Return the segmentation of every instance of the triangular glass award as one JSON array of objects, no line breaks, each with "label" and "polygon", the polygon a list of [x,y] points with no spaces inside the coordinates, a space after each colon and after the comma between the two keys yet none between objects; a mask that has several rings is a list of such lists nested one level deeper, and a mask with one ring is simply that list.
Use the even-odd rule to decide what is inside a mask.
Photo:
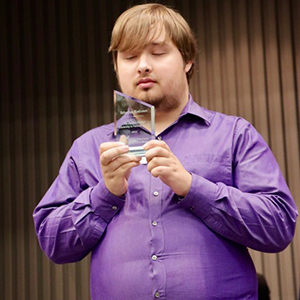
[{"label": "triangular glass award", "polygon": [[126,95],[120,92],[115,90],[114,93],[114,135],[118,141],[125,141],[129,146],[129,153],[138,156],[144,156],[145,152],[142,146],[147,142],[155,138],[155,108],[154,106],[134,98]]}]

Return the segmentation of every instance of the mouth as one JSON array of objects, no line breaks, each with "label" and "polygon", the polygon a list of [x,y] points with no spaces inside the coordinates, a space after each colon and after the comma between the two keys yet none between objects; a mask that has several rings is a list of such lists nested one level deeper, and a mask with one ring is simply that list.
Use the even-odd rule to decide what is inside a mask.
[{"label": "mouth", "polygon": [[148,78],[143,78],[138,81],[137,85],[142,88],[145,89],[151,88],[151,87],[157,82],[152,79],[147,77]]}]

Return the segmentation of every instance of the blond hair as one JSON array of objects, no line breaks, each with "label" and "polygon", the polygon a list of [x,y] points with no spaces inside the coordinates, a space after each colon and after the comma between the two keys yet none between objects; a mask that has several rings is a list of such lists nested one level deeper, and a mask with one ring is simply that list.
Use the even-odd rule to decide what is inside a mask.
[{"label": "blond hair", "polygon": [[112,32],[111,41],[109,52],[112,52],[114,63],[116,67],[118,51],[129,51],[143,48],[147,44],[157,36],[157,31],[149,38],[150,30],[154,28],[156,29],[154,31],[165,29],[166,35],[166,39],[170,38],[180,52],[185,62],[193,62],[193,64],[187,75],[188,83],[193,73],[195,57],[197,50],[197,44],[193,33],[190,27],[182,16],[176,11],[161,4],[154,3],[150,4],[144,4],[135,6],[127,10],[122,14],[120,15],[115,24]]}]

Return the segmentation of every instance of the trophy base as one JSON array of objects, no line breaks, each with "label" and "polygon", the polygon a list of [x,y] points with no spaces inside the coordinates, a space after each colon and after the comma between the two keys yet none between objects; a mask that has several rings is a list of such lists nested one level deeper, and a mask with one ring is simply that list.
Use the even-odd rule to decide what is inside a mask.
[{"label": "trophy base", "polygon": [[137,146],[133,147],[129,147],[129,151],[128,154],[131,154],[139,157],[143,157],[144,156],[146,152],[142,146]]}]

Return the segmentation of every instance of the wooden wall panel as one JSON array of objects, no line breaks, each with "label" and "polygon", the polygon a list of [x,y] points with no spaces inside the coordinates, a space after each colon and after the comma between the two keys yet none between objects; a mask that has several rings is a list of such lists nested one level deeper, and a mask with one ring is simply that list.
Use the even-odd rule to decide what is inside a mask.
[{"label": "wooden wall panel", "polygon": [[[10,203],[12,198],[11,189],[12,184],[11,181],[11,153],[10,130],[10,113],[9,115],[10,108],[9,101],[10,97],[9,84],[10,83],[9,72],[11,69],[9,60],[10,56],[9,54],[10,42],[8,31],[8,22],[7,18],[8,10],[7,6],[3,4],[2,7],[0,20],[1,24],[1,28],[3,28],[3,42],[1,42],[1,98],[1,148],[0,146],[1,154],[1,169],[2,173],[1,180],[1,195],[3,200],[1,200],[1,233],[3,237],[1,239],[1,260],[3,268],[1,274],[1,285],[2,297],[5,299],[12,299],[13,287],[13,282],[12,251],[13,246],[12,239],[12,226],[13,220],[11,217],[11,207]],[[5,219],[4,216],[8,216]]]},{"label": "wooden wall panel", "polygon": [[[59,167],[74,139],[89,129],[112,121],[112,91],[117,85],[110,56],[107,52],[112,27],[117,16],[128,7],[141,1],[120,0],[110,1],[27,0],[23,1],[2,1],[0,5],[0,23],[2,34],[0,40],[0,131],[1,135],[0,160],[1,181],[0,224],[1,243],[0,248],[0,298],[5,300],[16,299],[25,300],[89,299],[89,256],[80,263],[59,266],[50,262],[40,250],[33,228],[32,211],[57,174]],[[190,85],[192,94],[197,102],[210,109],[244,117],[254,125],[271,146],[299,208],[300,206],[300,22],[300,0],[167,0],[163,2],[177,8],[186,18],[198,37],[199,49],[196,71]],[[269,254],[250,251],[258,271],[265,274],[271,289],[272,300],[297,300],[300,282],[300,231],[298,226],[294,240],[286,250],[278,254]]]},{"label": "wooden wall panel", "polygon": [[[291,3],[284,1],[278,1],[277,5],[278,15],[278,21],[279,43],[281,75],[282,98],[284,122],[285,151],[286,163],[286,176],[291,190],[295,198],[299,199],[300,195],[299,188],[300,168],[295,168],[295,166],[300,166],[299,131],[298,122],[296,94],[295,75],[295,58],[293,50],[292,40]],[[290,247],[280,255],[280,271],[286,275],[281,277],[282,295],[287,295],[287,298],[292,298],[296,291],[293,288],[293,278],[295,274],[294,256],[293,257],[292,247]],[[292,269],[292,273],[288,271]]]},{"label": "wooden wall panel", "polygon": [[[299,39],[300,33],[300,24],[299,20],[300,12],[300,1],[294,0],[291,3],[291,9],[292,31],[292,38],[293,48],[294,62],[295,82],[296,90],[295,88],[296,101],[296,105],[298,109],[297,113],[298,131],[298,145],[300,145],[300,85],[300,37]],[[298,224],[297,232],[296,236],[293,242],[293,250],[295,273],[295,285],[300,287],[300,228]],[[298,201],[298,210],[300,207],[299,192],[299,185],[296,189],[297,192],[294,192],[294,197],[297,197]],[[300,156],[298,153],[298,158]]]}]

